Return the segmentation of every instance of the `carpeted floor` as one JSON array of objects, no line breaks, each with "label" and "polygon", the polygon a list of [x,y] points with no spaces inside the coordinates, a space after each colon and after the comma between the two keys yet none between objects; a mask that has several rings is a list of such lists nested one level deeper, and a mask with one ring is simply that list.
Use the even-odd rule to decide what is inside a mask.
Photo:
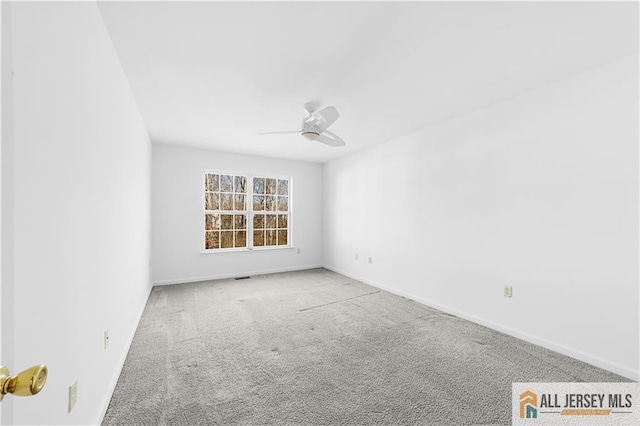
[{"label": "carpeted floor", "polygon": [[216,424],[287,425],[379,424],[468,425],[511,424],[511,382],[600,382],[629,380],[589,365],[383,291],[323,269],[305,271],[257,276],[244,280],[222,280],[154,288],[142,318],[104,420],[103,425],[212,425]]}]

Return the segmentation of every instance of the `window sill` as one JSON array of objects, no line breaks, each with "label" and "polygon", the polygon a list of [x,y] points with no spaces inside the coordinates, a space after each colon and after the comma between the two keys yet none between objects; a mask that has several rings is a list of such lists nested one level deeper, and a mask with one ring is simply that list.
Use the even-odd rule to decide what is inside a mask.
[{"label": "window sill", "polygon": [[244,248],[233,248],[213,250],[201,250],[199,254],[215,254],[220,253],[243,252],[261,251],[280,250],[290,250],[296,248],[290,245],[288,246],[268,246],[264,247]]}]

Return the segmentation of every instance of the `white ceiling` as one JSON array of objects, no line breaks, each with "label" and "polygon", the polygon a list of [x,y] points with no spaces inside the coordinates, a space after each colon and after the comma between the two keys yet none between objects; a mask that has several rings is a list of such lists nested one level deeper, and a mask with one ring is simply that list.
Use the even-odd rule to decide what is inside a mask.
[{"label": "white ceiling", "polygon": [[[153,142],[203,147],[216,150],[319,162],[325,162],[443,122],[638,51],[638,12],[636,3],[462,2],[262,2],[258,3],[240,2],[99,2],[99,6]],[[330,129],[347,141],[347,147],[333,148],[292,135],[256,136],[258,132],[299,129],[301,119],[306,116],[301,104],[311,100],[336,107],[342,116]]]}]

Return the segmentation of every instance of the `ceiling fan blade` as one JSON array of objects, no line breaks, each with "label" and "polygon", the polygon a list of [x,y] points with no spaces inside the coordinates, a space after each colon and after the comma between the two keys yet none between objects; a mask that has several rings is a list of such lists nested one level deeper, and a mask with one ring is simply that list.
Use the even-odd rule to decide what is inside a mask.
[{"label": "ceiling fan blade", "polygon": [[339,118],[339,114],[336,108],[332,106],[328,106],[314,114],[323,118],[325,123],[324,124],[324,129],[328,128],[332,124]]},{"label": "ceiling fan blade", "polygon": [[285,131],[267,132],[257,133],[257,135],[261,135],[276,134],[300,134],[300,131],[298,130],[294,130],[296,131]]},{"label": "ceiling fan blade", "polygon": [[327,145],[335,147],[343,146],[347,145],[342,139],[333,133],[325,130],[323,133],[318,136],[316,140]]}]

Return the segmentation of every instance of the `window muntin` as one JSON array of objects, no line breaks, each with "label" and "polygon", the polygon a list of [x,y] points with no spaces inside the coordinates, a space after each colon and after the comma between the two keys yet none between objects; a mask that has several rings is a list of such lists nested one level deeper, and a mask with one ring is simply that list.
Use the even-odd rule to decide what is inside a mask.
[{"label": "window muntin", "polygon": [[247,248],[247,224],[248,220],[247,197],[247,176],[229,174],[205,173],[205,250],[212,250],[234,248]]},{"label": "window muntin", "polygon": [[285,246],[289,245],[289,180],[285,179],[266,177],[253,177],[253,244],[254,247],[272,246]]},{"label": "window muntin", "polygon": [[240,248],[282,247],[290,245],[290,179],[286,177],[260,176],[253,176],[229,173],[205,172],[205,251]]}]

